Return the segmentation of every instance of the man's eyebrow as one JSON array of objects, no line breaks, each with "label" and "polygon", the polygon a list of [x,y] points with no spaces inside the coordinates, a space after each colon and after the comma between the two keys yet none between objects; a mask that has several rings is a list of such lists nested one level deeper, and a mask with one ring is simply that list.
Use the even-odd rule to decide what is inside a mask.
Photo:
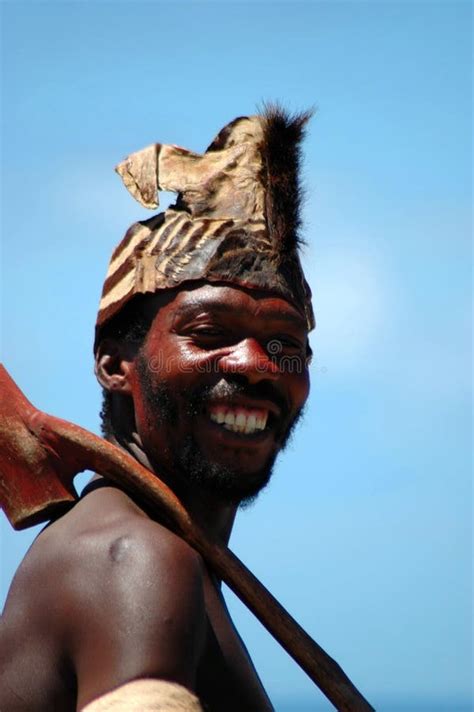
[{"label": "man's eyebrow", "polygon": [[[233,308],[226,302],[218,301],[213,298],[211,299],[197,299],[190,303],[183,304],[177,307],[174,317],[187,316],[191,316],[200,311],[210,311],[221,314],[228,315],[230,311],[235,315],[242,317],[248,317],[247,310],[240,308]],[[269,309],[265,314],[265,318],[284,322],[300,328],[307,331],[307,324],[305,318],[295,310],[293,313],[288,312],[284,312],[278,309]]]}]

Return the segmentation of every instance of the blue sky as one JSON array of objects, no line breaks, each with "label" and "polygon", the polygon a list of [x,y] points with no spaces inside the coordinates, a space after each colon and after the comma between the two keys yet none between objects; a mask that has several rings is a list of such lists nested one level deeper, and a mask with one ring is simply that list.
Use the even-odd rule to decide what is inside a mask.
[{"label": "blue sky", "polygon": [[[30,399],[44,410],[98,431],[99,394],[92,371],[92,332],[100,291],[110,254],[130,223],[149,215],[128,196],[112,169],[126,154],[159,140],[202,151],[221,127],[235,116],[253,112],[263,100],[279,99],[291,109],[318,107],[305,147],[305,205],[306,267],[313,290],[318,327],[311,340],[316,356],[312,369],[313,388],[305,422],[280,462],[271,486],[252,508],[240,514],[231,547],[353,679],[377,709],[420,709],[424,700],[451,712],[470,700],[472,615],[471,371],[471,5],[463,2],[198,2],[3,2],[2,360]],[[229,606],[277,709],[298,704],[330,709],[315,687],[230,593]],[[35,532],[12,533],[3,517],[0,526],[2,565],[0,600],[4,599],[11,577]]]}]

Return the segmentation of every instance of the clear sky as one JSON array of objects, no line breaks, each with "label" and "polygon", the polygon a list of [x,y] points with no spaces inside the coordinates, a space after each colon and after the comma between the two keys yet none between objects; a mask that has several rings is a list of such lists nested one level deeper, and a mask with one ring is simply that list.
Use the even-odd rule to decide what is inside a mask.
[{"label": "clear sky", "polygon": [[[92,332],[100,292],[110,253],[131,222],[149,216],[124,190],[112,167],[129,153],[157,140],[203,151],[220,127],[239,114],[252,113],[263,100],[279,99],[291,109],[318,108],[306,144],[305,264],[312,285],[318,328],[311,338],[316,355],[312,370],[313,388],[307,416],[288,452],[282,457],[271,485],[252,508],[240,514],[230,546],[345,670],[378,710],[468,710],[471,697],[471,340],[471,5],[463,2],[33,2],[3,2],[3,111],[2,360],[30,399],[42,409],[98,432],[99,393],[92,371]],[[331,709],[316,688],[230,593],[229,605],[277,710]],[[15,569],[37,530],[14,534],[1,517],[1,602]]]}]

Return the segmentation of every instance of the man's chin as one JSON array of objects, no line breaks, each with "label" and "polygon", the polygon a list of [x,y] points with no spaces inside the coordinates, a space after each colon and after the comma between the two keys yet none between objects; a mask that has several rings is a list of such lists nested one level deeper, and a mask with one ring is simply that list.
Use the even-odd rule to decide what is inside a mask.
[{"label": "man's chin", "polygon": [[244,463],[236,464],[236,462],[218,461],[204,454],[193,439],[189,438],[182,449],[180,456],[180,468],[185,474],[186,481],[191,485],[198,487],[212,495],[224,503],[245,506],[251,503],[266,486],[270,480],[275,459],[275,454],[270,458],[257,470],[246,467]]}]

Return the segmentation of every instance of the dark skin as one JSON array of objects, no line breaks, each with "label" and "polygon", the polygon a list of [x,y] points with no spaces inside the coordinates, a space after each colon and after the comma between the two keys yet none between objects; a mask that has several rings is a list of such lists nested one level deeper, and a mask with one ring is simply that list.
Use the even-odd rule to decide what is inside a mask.
[{"label": "dark skin", "polygon": [[[3,615],[0,636],[0,709],[4,712],[33,712],[78,710],[115,687],[137,678],[157,678],[177,682],[195,693],[208,711],[262,711],[273,709],[246,650],[231,621],[220,588],[220,584],[197,553],[164,526],[159,517],[115,487],[104,486],[87,494],[70,512],[44,530],[32,546],[15,577]],[[199,447],[199,458],[222,467],[239,487],[260,488],[263,475],[282,446],[286,432],[308,396],[307,333],[304,319],[295,307],[277,295],[225,285],[200,284],[176,292],[152,296],[145,306],[156,314],[140,352],[137,345],[106,339],[99,347],[96,368],[100,383],[113,394],[113,419],[118,443],[174,488],[199,524],[215,539],[228,543],[238,504],[212,487],[190,481],[178,455],[183,442],[191,440]],[[255,421],[247,420],[247,432],[235,432],[236,426],[215,422],[221,410],[266,419],[265,429],[251,429]],[[164,384],[172,395],[173,421],[162,418],[148,392]],[[190,418],[186,394],[206,386],[206,399]],[[226,395],[226,385],[238,382],[238,395]],[[148,367],[148,388],[144,382],[138,362]],[[284,356],[292,359],[293,368],[286,367]],[[277,358],[271,344],[280,343]]]}]

